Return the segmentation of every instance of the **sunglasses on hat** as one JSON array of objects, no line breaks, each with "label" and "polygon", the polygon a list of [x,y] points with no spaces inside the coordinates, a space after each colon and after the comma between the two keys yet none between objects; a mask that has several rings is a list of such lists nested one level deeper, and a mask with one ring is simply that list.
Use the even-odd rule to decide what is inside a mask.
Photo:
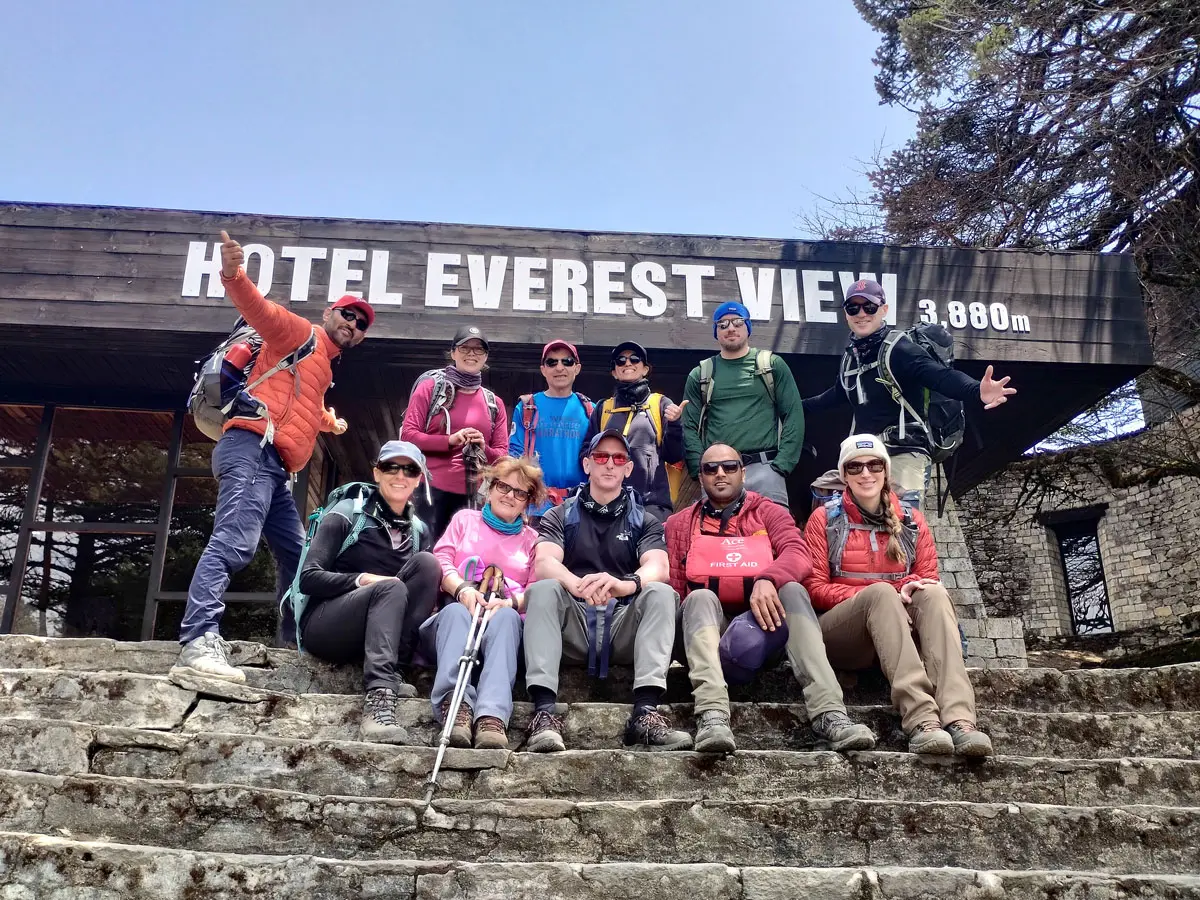
[{"label": "sunglasses on hat", "polygon": [[873,302],[856,303],[847,301],[843,307],[847,315],[852,317],[857,316],[860,312],[864,312],[868,315],[873,315],[877,313],[881,306]]},{"label": "sunglasses on hat", "polygon": [[364,318],[360,318],[351,308],[338,308],[336,311],[348,322],[353,321],[359,331],[365,332],[368,328],[368,324]]}]

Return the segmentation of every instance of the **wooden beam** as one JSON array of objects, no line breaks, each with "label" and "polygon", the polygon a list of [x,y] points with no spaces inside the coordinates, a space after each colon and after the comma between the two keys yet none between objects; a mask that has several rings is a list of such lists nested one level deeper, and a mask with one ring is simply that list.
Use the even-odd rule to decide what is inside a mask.
[{"label": "wooden beam", "polygon": [[6,634],[11,632],[26,568],[36,515],[38,509],[48,461],[56,410],[52,404],[44,407],[35,447],[30,478],[16,546],[14,550],[10,578],[4,606],[0,619],[0,633]]}]

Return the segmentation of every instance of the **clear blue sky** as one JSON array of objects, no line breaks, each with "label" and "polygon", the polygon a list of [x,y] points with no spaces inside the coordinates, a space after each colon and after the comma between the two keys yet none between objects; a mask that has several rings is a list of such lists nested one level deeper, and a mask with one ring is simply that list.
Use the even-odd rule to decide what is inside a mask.
[{"label": "clear blue sky", "polygon": [[7,3],[5,52],[0,56],[0,199],[631,231],[798,237],[796,214],[814,204],[814,194],[836,195],[865,184],[859,172],[877,144],[895,148],[912,133],[912,117],[878,105],[871,59],[879,42],[846,0],[743,0],[739,2],[338,2],[80,2]]}]

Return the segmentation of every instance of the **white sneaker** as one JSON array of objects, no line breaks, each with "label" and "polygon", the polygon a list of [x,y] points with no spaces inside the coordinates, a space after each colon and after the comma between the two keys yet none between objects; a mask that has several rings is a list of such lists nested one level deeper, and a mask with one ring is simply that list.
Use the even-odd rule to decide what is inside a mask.
[{"label": "white sneaker", "polygon": [[171,674],[187,674],[225,680],[238,683],[244,683],[246,679],[245,673],[230,663],[229,656],[231,646],[215,632],[209,632],[191,641],[183,646],[178,660],[171,670]]}]

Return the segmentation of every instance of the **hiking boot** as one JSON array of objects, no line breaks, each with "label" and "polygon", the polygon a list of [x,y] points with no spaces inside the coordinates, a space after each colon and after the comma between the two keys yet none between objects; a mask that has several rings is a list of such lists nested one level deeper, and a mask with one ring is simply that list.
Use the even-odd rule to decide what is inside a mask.
[{"label": "hiking boot", "polygon": [[918,754],[949,755],[955,753],[955,743],[950,734],[943,730],[937,721],[928,721],[917,726],[909,735],[909,752]]},{"label": "hiking boot", "polygon": [[398,698],[405,699],[417,698],[418,694],[416,687],[406,681],[403,674],[397,671],[395,674],[395,691]]},{"label": "hiking boot", "polygon": [[231,645],[214,632],[209,632],[183,645],[177,663],[170,669],[170,674],[191,675],[219,679],[243,684],[246,679],[243,671],[230,663],[229,656]]},{"label": "hiking boot", "polygon": [[944,731],[952,737],[954,754],[970,757],[986,757],[993,755],[993,747],[990,737],[978,729],[976,725],[966,720],[958,720],[945,726]]},{"label": "hiking boot", "polygon": [[543,711],[537,711],[531,721],[527,729],[526,750],[530,752],[555,752],[565,750],[565,744],[561,733],[564,726],[562,717]]},{"label": "hiking boot", "polygon": [[733,733],[730,727],[730,718],[727,712],[720,710],[707,710],[700,714],[694,745],[695,751],[705,753],[732,753],[737,749]]},{"label": "hiking boot", "polygon": [[685,731],[673,729],[668,719],[656,710],[649,710],[636,717],[631,715],[626,724],[624,735],[624,743],[627,747],[655,751],[689,750],[693,746],[692,737]]},{"label": "hiking boot", "polygon": [[482,716],[475,722],[475,732],[474,745],[475,749],[496,750],[508,750],[508,741],[505,724],[498,717],[488,716]]},{"label": "hiking boot", "polygon": [[853,723],[844,711],[835,710],[821,714],[811,721],[811,729],[818,739],[828,742],[832,751],[841,752],[855,750],[870,750],[876,745],[876,737],[869,727],[863,724]]},{"label": "hiking boot", "polygon": [[395,711],[397,696],[394,690],[387,688],[375,688],[367,692],[360,727],[360,739],[364,741],[392,744],[406,744],[410,742],[406,730],[396,722]]},{"label": "hiking boot", "polygon": [[[449,746],[459,748],[470,748],[472,744],[472,720],[473,716],[471,708],[464,702],[460,704],[454,719],[454,723],[449,735]],[[450,700],[444,700],[441,707],[441,719],[444,726],[449,714]]]}]

